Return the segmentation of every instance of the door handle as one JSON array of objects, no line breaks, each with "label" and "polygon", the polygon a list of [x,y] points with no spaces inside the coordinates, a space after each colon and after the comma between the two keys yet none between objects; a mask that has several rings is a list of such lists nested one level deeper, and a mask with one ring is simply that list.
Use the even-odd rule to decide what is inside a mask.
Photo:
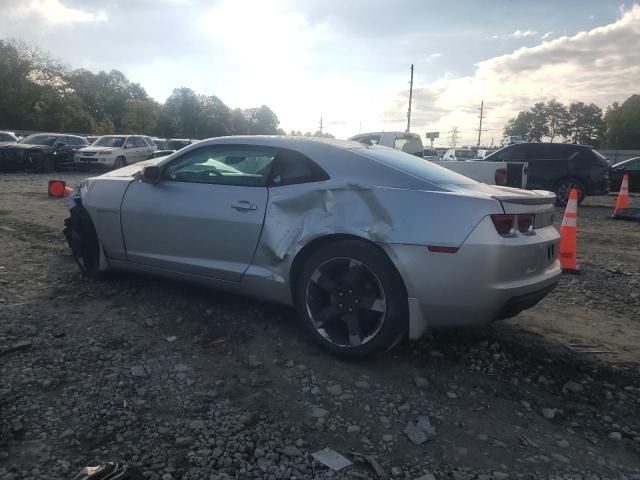
[{"label": "door handle", "polygon": [[249,210],[257,210],[257,205],[253,204],[249,201],[243,200],[244,201],[239,201],[231,205],[233,209],[246,211]]}]

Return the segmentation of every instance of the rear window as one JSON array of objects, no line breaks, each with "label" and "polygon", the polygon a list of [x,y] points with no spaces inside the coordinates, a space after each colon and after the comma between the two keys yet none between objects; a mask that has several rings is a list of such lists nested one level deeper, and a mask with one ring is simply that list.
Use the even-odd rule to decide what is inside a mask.
[{"label": "rear window", "polygon": [[407,173],[423,179],[437,185],[454,185],[476,184],[476,181],[413,155],[396,150],[384,147],[378,147],[374,146],[366,149],[358,150],[358,152],[374,160]]},{"label": "rear window", "polygon": [[419,136],[415,136],[405,135],[407,136],[396,138],[394,141],[394,148],[403,152],[413,154],[418,153],[423,151],[423,146],[421,140]]}]

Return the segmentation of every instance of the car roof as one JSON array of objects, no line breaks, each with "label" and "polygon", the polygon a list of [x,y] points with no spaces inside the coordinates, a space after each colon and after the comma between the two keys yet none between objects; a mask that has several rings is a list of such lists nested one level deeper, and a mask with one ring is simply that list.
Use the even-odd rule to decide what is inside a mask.
[{"label": "car roof", "polygon": [[271,146],[283,148],[294,148],[306,145],[311,146],[319,144],[327,145],[343,149],[358,149],[363,148],[362,144],[355,141],[303,136],[278,136],[256,135],[240,135],[236,136],[216,137],[202,140],[196,144],[200,147],[210,144],[242,144]]},{"label": "car roof", "polygon": [[621,166],[619,165],[624,165],[632,161],[640,160],[640,157],[634,157],[627,159],[612,165],[612,167]]}]

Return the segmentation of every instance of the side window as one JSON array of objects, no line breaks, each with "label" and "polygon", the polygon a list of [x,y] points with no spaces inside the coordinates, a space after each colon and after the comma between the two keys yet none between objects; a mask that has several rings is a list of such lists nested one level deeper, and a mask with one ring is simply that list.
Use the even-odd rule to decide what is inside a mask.
[{"label": "side window", "polygon": [[329,179],[329,176],[316,164],[312,160],[297,152],[291,151],[283,150],[276,153],[273,163],[269,185],[273,187],[287,185],[304,183],[320,181]]},{"label": "side window", "polygon": [[163,174],[166,179],[172,181],[245,186],[265,186],[270,175],[275,155],[274,151],[266,149],[247,147],[236,147],[210,146],[191,151],[179,157],[169,164]]},{"label": "side window", "polygon": [[148,146],[144,139],[141,137],[135,137],[135,143],[136,147],[140,147],[145,148]]},{"label": "side window", "polygon": [[379,144],[381,136],[377,135],[367,135],[369,136],[364,136],[358,140],[361,143],[363,143],[367,145],[375,145]]},{"label": "side window", "polygon": [[55,142],[57,144],[63,145],[65,146],[70,145],[69,141],[67,137],[58,137]]},{"label": "side window", "polygon": [[127,137],[126,141],[124,145],[125,148],[133,148],[136,146],[135,137]]}]

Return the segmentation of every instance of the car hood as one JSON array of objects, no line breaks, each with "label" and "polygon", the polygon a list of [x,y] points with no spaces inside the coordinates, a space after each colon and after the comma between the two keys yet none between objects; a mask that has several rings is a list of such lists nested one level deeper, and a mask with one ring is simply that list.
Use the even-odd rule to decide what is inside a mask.
[{"label": "car hood", "polygon": [[88,151],[95,152],[108,151],[112,151],[118,148],[119,147],[97,147],[87,146],[79,149],[78,148],[78,152],[83,152]]},{"label": "car hood", "polygon": [[0,146],[4,150],[10,149],[23,151],[34,150],[52,150],[52,146],[40,145],[31,145],[16,143],[7,143],[9,144],[4,144]]},{"label": "car hood", "polygon": [[157,165],[167,157],[161,157],[143,161],[130,165],[126,166],[122,168],[110,171],[103,174],[98,177],[94,177],[94,179],[107,178],[132,178],[142,171],[145,166],[150,165]]}]

